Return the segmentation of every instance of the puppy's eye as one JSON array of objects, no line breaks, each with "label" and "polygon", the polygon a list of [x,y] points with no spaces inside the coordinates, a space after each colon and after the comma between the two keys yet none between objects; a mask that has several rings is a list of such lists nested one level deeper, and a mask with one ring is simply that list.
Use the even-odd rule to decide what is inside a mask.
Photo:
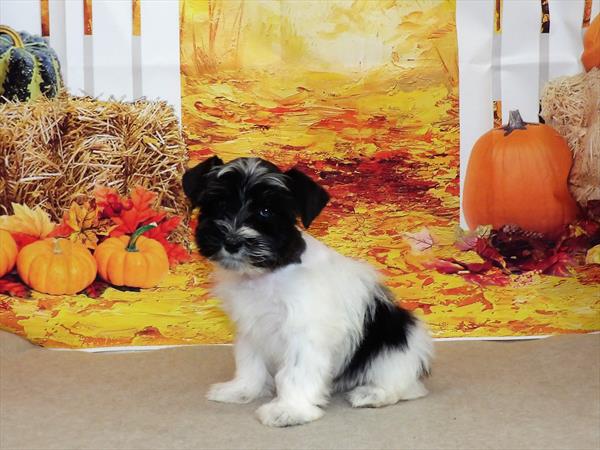
[{"label": "puppy's eye", "polygon": [[270,218],[272,215],[272,211],[268,208],[263,208],[259,210],[259,216],[266,219],[266,218]]}]

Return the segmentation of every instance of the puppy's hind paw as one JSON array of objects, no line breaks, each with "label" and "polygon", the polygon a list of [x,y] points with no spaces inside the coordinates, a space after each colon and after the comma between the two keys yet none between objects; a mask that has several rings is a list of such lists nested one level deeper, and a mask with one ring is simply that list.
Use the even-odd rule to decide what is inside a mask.
[{"label": "puppy's hind paw", "polygon": [[205,396],[209,400],[217,402],[243,404],[251,402],[258,397],[258,394],[246,388],[246,387],[235,381],[229,381],[229,382],[213,384]]},{"label": "puppy's hind paw", "polygon": [[348,393],[347,397],[353,408],[375,408],[387,405],[388,404],[395,403],[395,401],[388,399],[386,393],[383,389],[373,386],[358,386]]},{"label": "puppy's hind paw", "polygon": [[321,418],[324,414],[323,410],[316,406],[310,404],[294,405],[275,400],[264,405],[259,408],[256,413],[260,421],[265,425],[273,427],[284,427],[304,424]]}]

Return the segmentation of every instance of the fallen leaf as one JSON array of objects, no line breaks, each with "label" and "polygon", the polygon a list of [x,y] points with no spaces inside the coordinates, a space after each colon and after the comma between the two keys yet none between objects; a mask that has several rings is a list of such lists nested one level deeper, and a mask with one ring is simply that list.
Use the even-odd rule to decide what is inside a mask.
[{"label": "fallen leaf", "polygon": [[484,274],[476,273],[469,273],[460,275],[465,279],[470,282],[477,284],[481,286],[507,286],[510,282],[510,277],[502,272],[496,271],[497,272]]},{"label": "fallen leaf", "polygon": [[482,238],[478,238],[474,249],[477,253],[482,259],[492,262],[496,266],[500,268],[505,270],[507,269],[505,260],[497,249],[492,246],[487,239]]},{"label": "fallen leaf", "polygon": [[104,281],[100,279],[96,279],[96,280],[82,292],[90,298],[97,298],[101,297],[104,292],[110,285]]},{"label": "fallen leaf", "polygon": [[29,235],[29,234],[22,233],[11,231],[13,232],[9,232],[15,241],[19,250],[26,246],[27,245],[40,239],[39,237]]},{"label": "fallen leaf", "polygon": [[481,225],[472,230],[468,230],[466,231],[459,226],[456,227],[455,232],[455,247],[463,251],[468,251],[474,249],[477,243],[478,239],[488,239],[492,231],[492,225],[487,225],[483,226]]},{"label": "fallen leaf", "polygon": [[587,251],[586,256],[585,263],[588,264],[600,264],[600,244],[591,248]]},{"label": "fallen leaf", "polygon": [[11,275],[7,275],[0,279],[0,294],[21,298],[31,298],[31,289],[22,282],[17,276]]},{"label": "fallen leaf", "polygon": [[415,233],[403,233],[403,235],[411,247],[412,252],[422,252],[429,249],[433,247],[434,243],[434,240],[427,228],[424,228],[419,231]]},{"label": "fallen leaf", "polygon": [[39,206],[32,209],[25,205],[12,203],[14,214],[7,216],[0,216],[0,228],[10,232],[15,232],[29,235],[41,239],[45,238],[52,232],[56,225],[51,220],[48,214]]},{"label": "fallen leaf", "polygon": [[466,269],[460,264],[458,264],[451,260],[441,259],[436,259],[435,261],[431,262],[424,263],[425,268],[434,269],[440,273],[447,274],[455,274]]}]

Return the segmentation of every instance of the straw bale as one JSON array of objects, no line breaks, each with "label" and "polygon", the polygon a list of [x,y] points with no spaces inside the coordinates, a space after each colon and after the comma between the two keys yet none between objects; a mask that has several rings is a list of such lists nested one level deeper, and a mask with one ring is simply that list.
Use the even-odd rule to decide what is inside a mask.
[{"label": "straw bale", "polygon": [[570,189],[574,197],[584,208],[589,200],[600,200],[600,69],[595,68],[588,72],[569,77],[560,77],[549,82],[544,89],[541,101],[541,114],[547,124],[555,128],[567,141],[573,153],[573,165],[569,178]]},{"label": "straw bale", "polygon": [[[124,196],[138,184],[158,193],[158,204],[168,212],[188,216],[188,207],[180,181],[187,162],[187,153],[178,120],[171,107],[165,103],[141,100],[130,103],[115,101],[101,101],[87,97],[73,97],[63,94],[53,99],[42,98],[26,103],[10,102],[0,105],[0,214],[12,213],[11,202],[22,203],[32,206],[40,205],[48,211],[53,219],[58,220],[73,201],[83,198],[89,198],[96,186],[105,185],[115,188]],[[180,239],[188,234],[179,232]]]}]

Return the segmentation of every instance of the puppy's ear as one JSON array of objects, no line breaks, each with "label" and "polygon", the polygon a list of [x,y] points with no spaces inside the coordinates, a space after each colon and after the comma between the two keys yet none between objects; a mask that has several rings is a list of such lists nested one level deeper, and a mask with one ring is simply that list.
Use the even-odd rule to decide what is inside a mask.
[{"label": "puppy's ear", "polygon": [[186,195],[191,201],[194,206],[196,206],[201,195],[206,186],[207,175],[213,168],[224,164],[220,158],[216,156],[212,156],[194,167],[186,171],[183,176],[182,181],[183,188]]},{"label": "puppy's ear", "polygon": [[298,209],[298,213],[305,228],[308,228],[311,223],[319,214],[329,201],[329,195],[325,189],[319,185],[309,177],[295,168],[293,168],[284,173],[289,177],[290,183],[290,188],[296,202]]}]

